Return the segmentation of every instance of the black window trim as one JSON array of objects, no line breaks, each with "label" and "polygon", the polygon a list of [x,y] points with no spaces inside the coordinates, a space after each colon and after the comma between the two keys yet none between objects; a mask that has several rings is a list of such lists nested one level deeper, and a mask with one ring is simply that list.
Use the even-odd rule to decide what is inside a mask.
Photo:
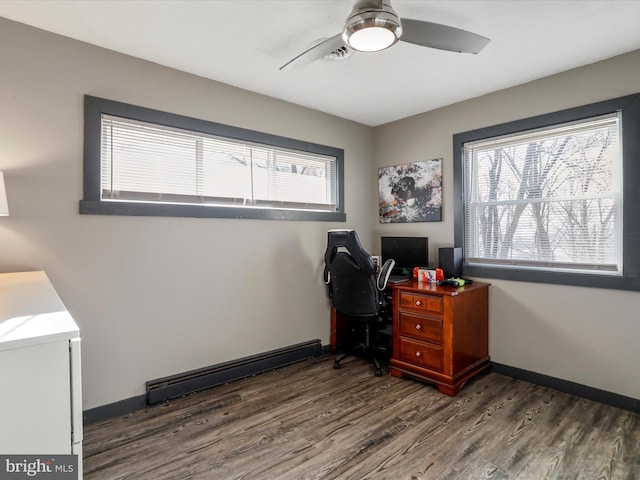
[{"label": "black window trim", "polygon": [[[337,148],[246,129],[128,104],[87,95],[85,95],[84,108],[84,198],[80,202],[80,214],[185,217],[284,220],[301,221],[347,221],[344,206],[344,149]],[[245,141],[335,157],[337,169],[337,212],[328,212],[267,208],[175,204],[166,204],[135,202],[115,202],[101,201],[100,188],[100,168],[101,120],[102,114],[106,114],[165,126],[173,127]]]},{"label": "black window trim", "polygon": [[453,135],[454,185],[454,237],[455,245],[464,246],[464,204],[463,196],[464,174],[464,144],[468,142],[540,128],[556,124],[565,123],[620,111],[622,112],[623,230],[622,246],[623,256],[623,276],[603,276],[595,274],[560,272],[473,265],[466,264],[463,251],[463,275],[467,276],[555,284],[640,291],[640,197],[640,189],[638,185],[640,178],[640,93],[625,96],[551,113],[491,126]]}]

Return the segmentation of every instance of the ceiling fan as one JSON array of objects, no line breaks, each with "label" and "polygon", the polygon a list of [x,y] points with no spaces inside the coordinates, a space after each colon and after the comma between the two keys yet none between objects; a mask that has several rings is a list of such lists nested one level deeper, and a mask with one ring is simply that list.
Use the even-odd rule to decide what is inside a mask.
[{"label": "ceiling fan", "polygon": [[477,54],[490,42],[488,38],[457,28],[441,24],[406,18],[400,18],[391,6],[390,0],[357,0],[345,23],[343,31],[316,44],[295,57],[280,68],[282,70],[297,64],[307,63],[324,57],[347,47],[353,50],[365,52],[373,52],[383,50],[401,41],[432,48],[456,52]]}]

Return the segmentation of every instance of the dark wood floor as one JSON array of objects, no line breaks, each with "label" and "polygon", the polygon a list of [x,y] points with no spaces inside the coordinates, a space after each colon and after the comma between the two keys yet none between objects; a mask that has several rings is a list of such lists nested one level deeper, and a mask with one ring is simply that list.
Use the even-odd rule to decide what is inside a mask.
[{"label": "dark wood floor", "polygon": [[284,479],[387,479],[391,480],[444,479],[617,479],[640,480],[640,415],[492,373],[485,374],[467,383],[456,397],[443,396],[431,385],[389,376],[375,377],[370,366],[357,358],[348,359],[340,370],[332,369],[332,358],[324,357],[215,388],[159,406],[86,427],[83,445],[85,480],[130,479],[142,480],[215,479],[279,480]]}]

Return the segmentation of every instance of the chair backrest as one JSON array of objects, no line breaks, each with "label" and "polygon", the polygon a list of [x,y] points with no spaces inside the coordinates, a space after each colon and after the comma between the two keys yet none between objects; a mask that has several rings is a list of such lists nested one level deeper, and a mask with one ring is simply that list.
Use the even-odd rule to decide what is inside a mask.
[{"label": "chair backrest", "polygon": [[373,259],[370,254],[365,251],[360,242],[357,233],[353,230],[329,230],[328,235],[327,248],[325,254],[325,280],[329,285],[332,302],[337,311],[346,315],[361,316],[376,315],[378,311],[379,290],[377,286],[376,269]]}]

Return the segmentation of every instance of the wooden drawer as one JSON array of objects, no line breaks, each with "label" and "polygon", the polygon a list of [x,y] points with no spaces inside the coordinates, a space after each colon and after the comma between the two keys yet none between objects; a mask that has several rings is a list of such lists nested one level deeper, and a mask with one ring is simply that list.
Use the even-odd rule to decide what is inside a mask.
[{"label": "wooden drawer", "polygon": [[414,315],[410,313],[400,312],[399,335],[404,336],[409,336],[419,340],[423,340],[441,344],[443,340],[443,336],[442,319],[437,317],[429,317]]},{"label": "wooden drawer", "polygon": [[409,310],[424,313],[429,313],[441,315],[443,312],[443,300],[441,296],[433,295],[419,294],[402,291],[400,294],[400,309]]},{"label": "wooden drawer", "polygon": [[399,359],[407,363],[424,368],[437,371],[443,371],[443,350],[442,346],[430,344],[412,340],[404,337],[400,337],[399,342],[400,346]]}]

